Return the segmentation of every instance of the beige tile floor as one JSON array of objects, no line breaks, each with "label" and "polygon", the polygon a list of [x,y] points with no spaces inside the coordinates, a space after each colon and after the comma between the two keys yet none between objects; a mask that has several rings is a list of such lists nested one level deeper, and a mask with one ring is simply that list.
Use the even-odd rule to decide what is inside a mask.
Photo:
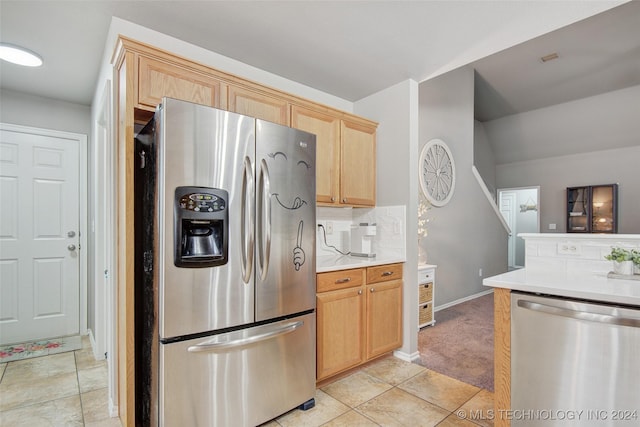
[{"label": "beige tile floor", "polygon": [[493,393],[448,377],[415,364],[405,362],[393,357],[387,357],[348,376],[317,390],[315,407],[305,412],[297,409],[289,412],[264,425],[264,427],[291,426],[332,426],[407,426],[416,427],[443,426],[459,426],[463,427],[492,426]]},{"label": "beige tile floor", "polygon": [[[293,410],[264,425],[266,427],[311,426],[408,426],[415,427],[444,426],[493,426],[490,415],[493,404],[493,393],[461,382],[415,364],[405,362],[393,357],[387,357],[317,390],[315,407],[307,411]],[[84,339],[82,350],[42,357],[0,364],[0,426],[120,426],[119,420],[108,416],[107,401],[106,362],[94,360],[88,341]]]},{"label": "beige tile floor", "polygon": [[80,350],[0,364],[0,426],[120,426],[119,420],[108,416],[107,372],[106,361],[96,361],[91,350],[89,338],[84,336]]}]

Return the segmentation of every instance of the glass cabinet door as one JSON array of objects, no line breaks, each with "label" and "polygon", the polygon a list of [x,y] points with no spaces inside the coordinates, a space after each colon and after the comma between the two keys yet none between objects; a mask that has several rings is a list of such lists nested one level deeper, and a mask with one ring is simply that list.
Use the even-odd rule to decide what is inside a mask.
[{"label": "glass cabinet door", "polygon": [[610,185],[593,186],[591,192],[592,217],[591,220],[591,231],[594,233],[617,233],[617,184]]},{"label": "glass cabinet door", "polygon": [[567,188],[566,192],[567,200],[567,227],[566,229],[568,233],[617,233],[617,184],[610,184],[606,185],[601,185]]},{"label": "glass cabinet door", "polygon": [[567,232],[589,232],[590,221],[589,218],[590,210],[591,206],[589,200],[590,200],[589,187],[585,187],[567,188]]}]

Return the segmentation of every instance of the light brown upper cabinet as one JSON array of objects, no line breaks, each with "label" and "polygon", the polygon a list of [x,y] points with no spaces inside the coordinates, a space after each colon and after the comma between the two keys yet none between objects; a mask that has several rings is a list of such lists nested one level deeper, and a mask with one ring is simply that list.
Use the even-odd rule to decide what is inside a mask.
[{"label": "light brown upper cabinet", "polygon": [[172,64],[140,55],[138,65],[139,69],[138,78],[138,105],[143,108],[154,110],[164,96],[214,107],[220,107],[221,82],[209,76]]},{"label": "light brown upper cabinet", "polygon": [[291,109],[291,127],[309,132],[316,135],[316,199],[318,203],[335,204],[339,203],[340,157],[340,126],[341,120],[336,116],[294,105]]},{"label": "light brown upper cabinet", "polygon": [[291,127],[307,131],[316,134],[316,187],[317,201],[320,205],[329,206],[375,206],[375,139],[376,125],[371,123],[357,123],[330,112],[323,112],[299,106],[293,105],[291,109]]},{"label": "light brown upper cabinet", "polygon": [[368,125],[343,120],[341,126],[341,162],[340,191],[341,203],[350,205],[375,206],[376,188],[376,128]]},{"label": "light brown upper cabinet", "polygon": [[228,110],[237,113],[253,117],[284,125],[289,125],[289,104],[285,99],[277,98],[244,88],[236,86],[230,85],[228,89]]}]

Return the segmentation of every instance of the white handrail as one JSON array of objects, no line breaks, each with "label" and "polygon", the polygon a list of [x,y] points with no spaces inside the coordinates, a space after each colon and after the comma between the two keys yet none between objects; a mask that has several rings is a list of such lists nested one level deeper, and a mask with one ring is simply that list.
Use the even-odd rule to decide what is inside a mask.
[{"label": "white handrail", "polygon": [[486,197],[489,203],[493,209],[504,228],[509,236],[513,235],[510,228],[506,222],[492,196],[484,181],[478,171],[476,167],[472,165],[472,171],[478,183]]}]

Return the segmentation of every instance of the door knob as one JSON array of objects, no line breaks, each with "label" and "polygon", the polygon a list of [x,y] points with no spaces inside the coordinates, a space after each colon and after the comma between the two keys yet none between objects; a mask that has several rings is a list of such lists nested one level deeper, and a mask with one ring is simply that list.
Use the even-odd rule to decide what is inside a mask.
[{"label": "door knob", "polygon": [[76,246],[73,244],[69,244],[71,245],[68,245],[67,249],[70,251],[72,251],[76,250]]},{"label": "door knob", "polygon": [[68,237],[70,238],[75,237],[76,234],[75,231],[69,231],[67,234]]}]

